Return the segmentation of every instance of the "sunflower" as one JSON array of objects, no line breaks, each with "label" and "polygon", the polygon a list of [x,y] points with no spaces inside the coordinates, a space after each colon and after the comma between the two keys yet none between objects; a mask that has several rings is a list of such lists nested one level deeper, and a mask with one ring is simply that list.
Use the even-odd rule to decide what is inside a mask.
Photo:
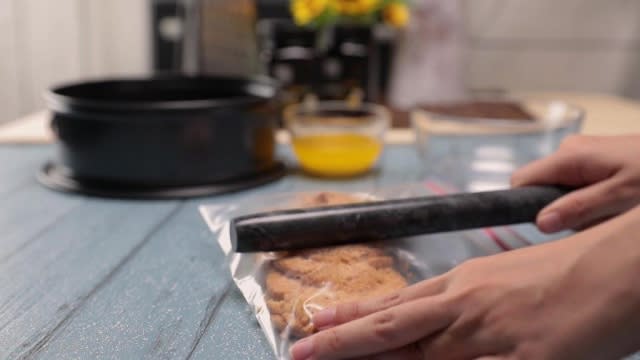
[{"label": "sunflower", "polygon": [[354,16],[365,15],[370,13],[374,11],[380,4],[380,0],[332,0],[333,4],[338,12],[344,14],[348,16]]},{"label": "sunflower", "polygon": [[342,22],[348,23],[354,21],[360,24],[367,23],[373,23],[379,19],[390,25],[397,27],[401,27],[405,26],[409,19],[409,13],[408,0],[290,0],[290,9],[294,19],[295,23],[301,26],[312,26],[317,27],[328,26]]},{"label": "sunflower", "polygon": [[329,0],[292,0],[290,5],[290,9],[293,16],[295,22],[299,25],[307,25],[313,21],[324,12],[327,8],[329,4]]},{"label": "sunflower", "polygon": [[409,10],[406,4],[398,2],[390,2],[383,10],[383,15],[385,22],[393,26],[398,27],[404,27],[408,22],[410,14],[409,15]]}]

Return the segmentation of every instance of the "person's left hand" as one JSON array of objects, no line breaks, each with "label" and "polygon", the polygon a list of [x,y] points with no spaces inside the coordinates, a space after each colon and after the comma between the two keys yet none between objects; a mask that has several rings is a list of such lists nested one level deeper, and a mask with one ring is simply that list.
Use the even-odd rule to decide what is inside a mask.
[{"label": "person's left hand", "polygon": [[498,255],[470,260],[446,274],[417,284],[380,299],[344,305],[315,314],[314,325],[324,330],[295,344],[290,350],[293,360],[354,359],[477,359],[546,359],[617,359],[640,348],[638,333],[640,329],[640,283],[635,279],[640,270],[640,208],[627,214],[566,239]]}]

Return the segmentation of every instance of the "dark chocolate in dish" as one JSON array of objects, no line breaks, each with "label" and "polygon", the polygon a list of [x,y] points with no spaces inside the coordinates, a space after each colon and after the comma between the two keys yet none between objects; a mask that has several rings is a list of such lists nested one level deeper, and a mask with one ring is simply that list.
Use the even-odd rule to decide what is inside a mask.
[{"label": "dark chocolate in dish", "polygon": [[445,103],[423,105],[420,108],[426,111],[443,115],[468,118],[499,119],[503,119],[532,121],[536,119],[530,114],[519,104],[515,102],[481,101],[472,101],[470,102],[462,102],[445,104]]}]

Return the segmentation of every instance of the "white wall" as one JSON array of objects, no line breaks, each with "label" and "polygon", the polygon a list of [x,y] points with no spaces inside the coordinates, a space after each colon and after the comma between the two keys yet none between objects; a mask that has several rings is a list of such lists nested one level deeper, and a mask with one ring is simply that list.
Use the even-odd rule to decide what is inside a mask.
[{"label": "white wall", "polygon": [[0,122],[9,120],[42,107],[41,92],[53,84],[100,76],[147,73],[150,68],[148,1],[142,0],[0,0]]},{"label": "white wall", "polygon": [[[462,0],[464,4],[472,47],[468,76],[471,87],[525,90],[571,90],[604,92],[640,98],[640,0]],[[41,92],[56,82],[109,75],[145,73],[150,69],[149,0],[0,0],[0,123],[42,107]]]},{"label": "white wall", "polygon": [[18,92],[16,88],[18,86],[17,75],[17,66],[15,52],[17,47],[16,42],[14,8],[14,1],[0,0],[0,123],[18,113]]},{"label": "white wall", "polygon": [[469,77],[473,87],[536,90],[556,89],[604,92],[640,97],[640,0],[630,0],[464,0],[468,22],[468,30],[472,38],[472,60],[469,71]]}]

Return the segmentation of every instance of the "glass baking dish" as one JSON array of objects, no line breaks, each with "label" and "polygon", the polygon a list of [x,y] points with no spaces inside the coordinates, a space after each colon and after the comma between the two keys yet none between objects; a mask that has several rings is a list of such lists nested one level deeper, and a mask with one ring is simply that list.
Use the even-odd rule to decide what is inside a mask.
[{"label": "glass baking dish", "polygon": [[[562,101],[535,101],[485,102],[468,103],[458,106],[454,104],[414,110],[411,114],[411,122],[416,135],[416,143],[426,177],[437,177],[453,184],[461,190],[468,191],[480,191],[500,189],[509,187],[509,180],[513,171],[530,162],[549,155],[554,152],[565,137],[580,131],[584,117],[584,111],[578,107]],[[502,104],[505,106],[488,106],[491,104]]]}]

